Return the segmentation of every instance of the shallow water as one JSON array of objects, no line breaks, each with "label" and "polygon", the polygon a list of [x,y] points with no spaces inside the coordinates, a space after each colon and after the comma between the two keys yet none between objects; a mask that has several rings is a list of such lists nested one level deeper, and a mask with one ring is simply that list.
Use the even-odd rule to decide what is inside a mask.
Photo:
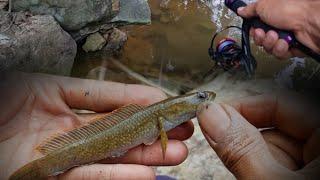
[{"label": "shallow water", "polygon": [[[116,58],[131,69],[149,79],[160,84],[164,84],[170,89],[175,89],[177,86],[182,92],[190,90],[204,83],[204,75],[214,64],[208,55],[208,49],[212,35],[223,27],[230,25],[239,25],[241,21],[240,18],[236,18],[234,14],[226,9],[223,4],[223,0],[214,2],[202,0],[177,0],[173,1],[167,0],[149,0],[152,11],[152,22],[150,25],[138,26],[128,26],[121,29],[128,33],[128,40],[121,54]],[[87,77],[97,79],[94,75],[101,71],[97,67],[103,66],[107,69],[106,74],[104,79],[125,82],[136,82],[124,75],[122,80],[117,74],[122,72],[113,68],[114,66],[109,63],[110,56],[102,52],[92,53],[86,54],[82,52],[78,56],[73,69],[73,76]],[[252,44],[253,51],[258,63],[258,67],[256,77],[272,77],[287,63],[276,60]],[[235,38],[239,37],[239,33],[234,31],[221,34],[220,39],[230,34]]]}]

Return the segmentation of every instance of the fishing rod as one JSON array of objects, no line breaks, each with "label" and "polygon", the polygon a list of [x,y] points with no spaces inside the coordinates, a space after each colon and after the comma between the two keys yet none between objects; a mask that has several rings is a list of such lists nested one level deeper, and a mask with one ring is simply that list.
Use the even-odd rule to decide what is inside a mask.
[{"label": "fishing rod", "polygon": [[[254,75],[257,65],[256,59],[252,56],[249,38],[249,34],[250,28],[262,28],[265,32],[273,30],[278,34],[279,38],[285,40],[288,44],[290,48],[294,48],[298,49],[307,55],[315,60],[320,64],[320,55],[302,43],[298,41],[293,32],[282,30],[271,26],[266,24],[258,17],[252,18],[243,18],[242,27],[234,26],[229,26],[221,31],[217,32],[213,37],[209,49],[209,54],[212,60],[214,60],[218,66],[223,68],[225,71],[236,69],[241,69],[245,71],[250,78]],[[231,38],[223,38],[215,47],[214,42],[219,33],[231,28],[235,28],[241,31],[241,45]],[[237,10],[238,8],[247,6],[247,4],[241,0],[225,0],[225,5],[230,9],[237,14]]]}]

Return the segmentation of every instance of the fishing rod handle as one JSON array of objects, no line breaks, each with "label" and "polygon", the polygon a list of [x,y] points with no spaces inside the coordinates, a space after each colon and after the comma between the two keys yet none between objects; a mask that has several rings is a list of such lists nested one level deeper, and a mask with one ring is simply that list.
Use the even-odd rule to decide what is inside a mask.
[{"label": "fishing rod handle", "polygon": [[[255,18],[245,19],[243,20],[248,21],[249,21],[252,27],[257,28],[263,29],[266,32],[273,30],[278,33],[279,38],[284,40],[288,43],[290,47],[294,47],[297,45],[297,41],[293,33],[292,32],[278,29],[266,24],[267,23],[262,22],[260,18],[256,17]],[[247,5],[244,1],[240,0],[225,0],[225,5],[234,12],[238,15],[237,10],[238,8],[247,6]]]}]

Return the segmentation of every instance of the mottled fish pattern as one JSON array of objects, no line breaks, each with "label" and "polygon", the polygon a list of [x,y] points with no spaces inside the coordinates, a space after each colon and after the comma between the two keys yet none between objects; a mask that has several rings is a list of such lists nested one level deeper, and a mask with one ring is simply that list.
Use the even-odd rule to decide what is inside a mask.
[{"label": "mottled fish pattern", "polygon": [[73,167],[92,163],[106,158],[122,156],[130,149],[139,145],[144,144],[149,145],[156,141],[160,135],[163,156],[165,155],[168,138],[166,132],[187,121],[195,117],[197,108],[200,104],[214,99],[216,93],[205,91],[170,98],[147,107],[143,107],[135,104],[129,105],[116,110],[95,120],[88,124],[56,136],[42,143],[37,148],[44,156],[27,164],[11,175],[10,180],[23,179],[45,179],[50,176],[54,176],[64,172]]}]

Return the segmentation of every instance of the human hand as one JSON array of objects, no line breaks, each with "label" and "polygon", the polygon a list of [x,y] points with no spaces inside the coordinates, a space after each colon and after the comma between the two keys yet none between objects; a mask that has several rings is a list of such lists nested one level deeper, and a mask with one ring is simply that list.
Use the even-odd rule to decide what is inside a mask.
[{"label": "human hand", "polygon": [[[16,170],[26,164],[42,156],[42,155],[34,149],[38,145],[44,140],[54,134],[62,132],[66,130],[74,128],[91,120],[92,116],[75,114],[71,109],[85,109],[97,112],[108,112],[127,104],[134,103],[145,105],[159,101],[165,98],[165,95],[160,91],[154,88],[140,85],[128,85],[119,83],[88,80],[70,78],[37,74],[30,74],[18,73],[16,74],[8,74],[0,76],[0,160],[0,179],[6,179]],[[176,165],[184,161],[188,153],[186,146],[181,141],[190,137],[193,132],[193,124],[189,122],[169,132],[169,140],[165,158],[163,161],[161,146],[158,142],[150,146],[146,146],[142,145],[131,150],[123,157],[119,158],[104,160],[92,165],[77,167],[52,179],[155,179],[155,174],[152,168],[146,166],[169,165]]]},{"label": "human hand", "polygon": [[[257,16],[264,22],[272,26],[280,29],[292,31],[300,42],[315,51],[320,53],[320,23],[319,18],[320,14],[319,10],[320,6],[320,1],[300,0],[258,0],[257,2],[250,4],[246,7],[238,9],[238,14],[246,18]],[[274,31],[264,32],[264,30],[257,28],[259,29],[251,29],[250,33],[256,44],[263,47],[269,53],[271,53],[277,57],[283,59],[294,56],[303,56],[301,52],[296,49],[291,49],[285,40],[279,39],[278,34]]]},{"label": "human hand", "polygon": [[[204,105],[199,108],[198,115],[199,122],[205,137],[209,143],[229,170],[239,179],[312,179],[320,177],[320,123],[318,106],[314,106],[303,99],[286,95],[273,96],[269,95],[263,95],[248,98],[233,102],[229,105],[225,104],[210,104]],[[258,128],[264,128],[261,132]]]}]

